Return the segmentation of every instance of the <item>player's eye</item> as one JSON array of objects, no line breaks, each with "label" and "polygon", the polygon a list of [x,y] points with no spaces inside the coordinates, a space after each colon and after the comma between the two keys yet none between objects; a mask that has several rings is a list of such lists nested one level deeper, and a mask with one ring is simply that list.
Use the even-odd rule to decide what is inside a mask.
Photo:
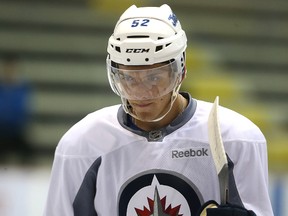
[{"label": "player's eye", "polygon": [[133,77],[126,74],[119,74],[120,81],[121,80],[127,82],[134,82],[135,80]]},{"label": "player's eye", "polygon": [[147,77],[147,81],[156,82],[160,80],[161,78],[159,76],[155,75],[152,75]]}]

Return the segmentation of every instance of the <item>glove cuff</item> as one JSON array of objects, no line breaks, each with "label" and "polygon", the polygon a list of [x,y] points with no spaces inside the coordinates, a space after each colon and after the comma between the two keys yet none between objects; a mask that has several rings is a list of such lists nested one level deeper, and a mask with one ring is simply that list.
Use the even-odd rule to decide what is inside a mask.
[{"label": "glove cuff", "polygon": [[212,200],[209,200],[211,201],[206,202],[199,210],[197,215],[200,216],[256,216],[256,215],[253,211],[245,209],[245,208],[240,206],[231,204],[219,205],[216,201]]},{"label": "glove cuff", "polygon": [[253,211],[245,209],[245,208],[233,205],[226,204],[228,205],[221,205],[217,207],[219,208],[212,208],[206,209],[207,215],[208,216],[256,216],[256,215]]},{"label": "glove cuff", "polygon": [[210,200],[203,204],[196,215],[201,216],[205,216],[207,215],[206,210],[207,209],[213,208],[217,208],[219,205],[216,201],[212,200]]}]

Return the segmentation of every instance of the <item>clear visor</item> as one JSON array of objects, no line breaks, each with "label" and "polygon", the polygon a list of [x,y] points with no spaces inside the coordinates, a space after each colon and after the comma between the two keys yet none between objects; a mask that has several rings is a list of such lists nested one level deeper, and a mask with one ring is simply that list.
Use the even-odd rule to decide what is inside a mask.
[{"label": "clear visor", "polygon": [[110,81],[112,86],[117,92],[122,97],[129,100],[146,100],[155,99],[163,96],[171,92],[179,83],[179,78],[181,75],[181,66],[177,65],[177,61],[166,63],[161,63],[153,65],[137,66],[127,66],[119,65],[119,68],[113,67],[110,62],[107,62],[108,72],[110,77]]}]

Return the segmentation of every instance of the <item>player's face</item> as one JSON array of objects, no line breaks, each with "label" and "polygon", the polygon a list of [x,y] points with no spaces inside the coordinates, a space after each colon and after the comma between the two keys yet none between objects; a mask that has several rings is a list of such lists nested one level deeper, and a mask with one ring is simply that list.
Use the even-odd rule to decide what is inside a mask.
[{"label": "player's face", "polygon": [[143,100],[154,99],[164,95],[162,94],[168,90],[170,86],[171,80],[170,74],[173,75],[171,69],[164,65],[160,64],[156,64],[151,66],[121,66],[118,74],[122,89],[125,95],[124,97],[128,99],[135,100]]},{"label": "player's face", "polygon": [[156,119],[157,118],[167,111],[170,106],[171,96],[171,80],[174,81],[173,73],[169,64],[162,64],[158,64],[147,66],[120,66],[120,80],[123,92],[126,94],[129,99],[129,103],[132,107],[133,112],[139,119],[146,120]]}]

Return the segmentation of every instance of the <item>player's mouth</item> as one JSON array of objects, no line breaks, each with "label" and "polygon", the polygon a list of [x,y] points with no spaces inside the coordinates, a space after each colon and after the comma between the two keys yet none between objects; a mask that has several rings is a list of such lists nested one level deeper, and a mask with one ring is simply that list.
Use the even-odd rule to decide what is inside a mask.
[{"label": "player's mouth", "polygon": [[148,103],[132,103],[131,105],[136,108],[146,108],[152,105],[152,103],[150,102]]}]

